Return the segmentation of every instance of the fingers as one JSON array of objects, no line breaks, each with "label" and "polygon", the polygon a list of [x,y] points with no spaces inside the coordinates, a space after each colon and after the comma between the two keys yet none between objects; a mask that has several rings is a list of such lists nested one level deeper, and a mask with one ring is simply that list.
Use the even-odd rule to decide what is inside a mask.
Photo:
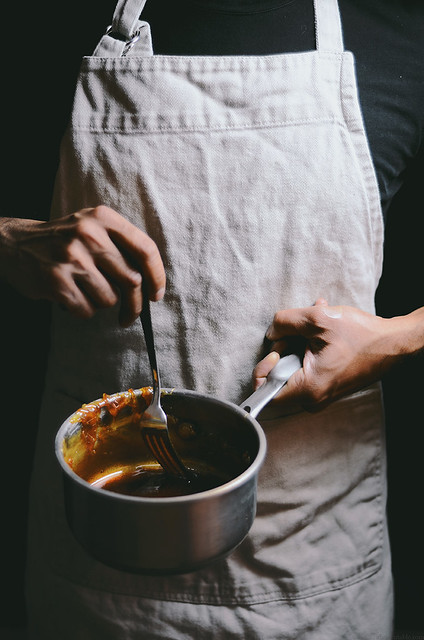
[{"label": "fingers", "polygon": [[92,215],[104,220],[106,228],[110,237],[116,245],[128,255],[135,266],[142,272],[144,277],[147,278],[149,284],[150,300],[155,301],[162,299],[165,291],[166,279],[165,272],[160,253],[156,244],[149,236],[111,209],[102,206],[94,209]]},{"label": "fingers", "polygon": [[62,306],[78,317],[91,317],[97,309],[115,305],[119,299],[119,293],[104,275],[97,268],[92,257],[83,245],[78,240],[74,240],[71,247],[67,248],[68,260],[55,263],[46,275],[47,287],[47,298],[57,302]]},{"label": "fingers", "polygon": [[271,341],[273,351],[256,365],[253,374],[253,384],[255,389],[262,385],[270,371],[277,362],[280,354],[287,352],[302,352],[304,356],[302,368],[293,375],[283,389],[275,398],[273,402],[279,403],[286,410],[299,409],[315,410],[315,393],[314,352],[322,349],[322,333],[325,329],[325,325],[322,321],[323,313],[327,315],[332,308],[325,298],[319,297],[310,307],[281,310],[276,313],[270,326],[266,333],[267,339]]},{"label": "fingers", "polygon": [[[103,274],[99,268],[99,264],[95,264],[93,257],[86,249],[79,240],[75,240],[73,248],[72,263],[64,266],[69,272],[69,278],[72,277],[75,283],[81,291],[91,302],[93,306],[99,308],[112,306],[118,302],[119,295],[116,289],[108,279]],[[139,281],[140,276],[137,273]]]},{"label": "fingers", "polygon": [[70,312],[71,314],[81,318],[90,318],[96,313],[97,306],[91,302],[89,298],[76,283],[73,277],[67,278],[65,274],[60,274],[60,284],[55,289],[54,294],[48,298],[55,302],[57,302],[62,309]]},{"label": "fingers", "polygon": [[[294,372],[282,389],[271,401],[271,404],[278,404],[283,414],[287,414],[300,411],[307,408],[303,406],[304,392],[304,374],[302,368]],[[279,353],[272,351],[266,357],[257,364],[253,372],[252,380],[254,390],[256,390],[265,383],[267,377],[271,370],[278,362],[280,358]]]},{"label": "fingers", "polygon": [[164,295],[166,281],[164,268],[158,248],[152,239],[115,211],[107,207],[102,206],[91,209],[84,209],[54,223],[58,225],[62,224],[62,233],[68,239],[62,249],[61,263],[62,270],[55,276],[62,286],[57,288],[61,304],[77,315],[88,318],[99,308],[114,306],[120,299],[120,310],[119,321],[122,326],[129,326],[139,316],[142,306],[142,278],[146,278],[150,299],[159,301]]},{"label": "fingers", "polygon": [[142,291],[141,284],[143,276],[128,260],[109,237],[105,231],[100,248],[91,248],[91,256],[97,272],[95,278],[88,269],[85,276],[77,278],[77,281],[99,308],[113,306],[120,299],[120,308],[119,321],[122,326],[128,326],[133,323],[140,313],[142,306]]},{"label": "fingers", "polygon": [[266,333],[266,338],[273,342],[278,341],[284,338],[289,338],[295,336],[299,336],[305,338],[311,338],[319,334],[321,326],[322,311],[328,317],[338,317],[339,312],[337,307],[329,307],[326,299],[319,297],[311,307],[279,310],[275,315],[271,324]]},{"label": "fingers", "polygon": [[280,358],[279,352],[272,351],[263,359],[257,364],[253,372],[252,377],[254,391],[255,390],[260,387],[266,380],[266,378],[272,369],[278,362]]},{"label": "fingers", "polygon": [[266,333],[266,338],[271,341],[276,341],[286,337],[304,335],[305,328],[307,320],[307,309],[300,309],[279,310],[274,316],[273,321]]}]

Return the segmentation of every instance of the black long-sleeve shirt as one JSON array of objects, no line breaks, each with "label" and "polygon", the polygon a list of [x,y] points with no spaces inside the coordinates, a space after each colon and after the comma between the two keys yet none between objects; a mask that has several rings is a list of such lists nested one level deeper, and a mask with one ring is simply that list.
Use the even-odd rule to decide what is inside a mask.
[{"label": "black long-sleeve shirt", "polygon": [[[424,3],[393,0],[339,0],[345,48],[354,52],[363,115],[378,179],[383,207],[385,212],[412,164],[420,162],[424,170]],[[155,53],[187,55],[230,55],[269,54],[304,51],[315,48],[313,0],[151,0],[146,5],[142,17],[150,22]]]}]

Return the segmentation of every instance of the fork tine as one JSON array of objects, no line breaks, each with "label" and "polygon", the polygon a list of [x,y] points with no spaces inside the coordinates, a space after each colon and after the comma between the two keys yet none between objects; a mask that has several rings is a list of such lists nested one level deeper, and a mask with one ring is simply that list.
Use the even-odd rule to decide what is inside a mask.
[{"label": "fork tine", "polygon": [[158,433],[156,429],[150,429],[147,427],[143,427],[143,435],[149,448],[154,454],[156,458],[163,468],[170,473],[186,477],[187,474],[185,469],[174,452],[173,447],[166,432]]}]

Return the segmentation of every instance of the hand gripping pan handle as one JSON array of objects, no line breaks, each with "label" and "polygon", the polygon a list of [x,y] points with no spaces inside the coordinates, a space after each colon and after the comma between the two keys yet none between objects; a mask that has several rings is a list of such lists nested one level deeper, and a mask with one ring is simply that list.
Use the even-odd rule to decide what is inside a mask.
[{"label": "hand gripping pan handle", "polygon": [[299,357],[293,353],[282,357],[279,361],[273,368],[268,375],[265,383],[244,401],[239,406],[255,418],[260,412],[269,402],[283,387],[287,382],[293,373],[302,367],[302,363]]}]

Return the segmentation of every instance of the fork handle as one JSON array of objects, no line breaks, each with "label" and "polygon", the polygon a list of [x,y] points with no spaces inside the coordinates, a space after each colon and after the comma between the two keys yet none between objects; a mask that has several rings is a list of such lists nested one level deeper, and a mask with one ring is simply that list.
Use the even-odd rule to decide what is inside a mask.
[{"label": "fork handle", "polygon": [[143,277],[142,284],[142,309],[140,314],[140,318],[143,329],[150,365],[153,374],[154,392],[156,393],[160,386],[159,372],[157,362],[153,331],[151,317],[149,296],[147,282]]}]

